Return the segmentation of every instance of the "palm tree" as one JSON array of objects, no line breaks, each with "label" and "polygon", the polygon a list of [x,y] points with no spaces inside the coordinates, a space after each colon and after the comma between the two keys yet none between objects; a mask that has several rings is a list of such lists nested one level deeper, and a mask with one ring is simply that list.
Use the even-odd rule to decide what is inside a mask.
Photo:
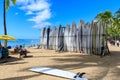
[{"label": "palm tree", "polygon": [[99,22],[100,21],[101,21],[105,23],[105,24],[109,24],[111,20],[113,17],[112,13],[111,12],[107,10],[107,11],[99,13],[95,18],[97,18]]},{"label": "palm tree", "polygon": [[[4,35],[7,35],[7,31],[6,22],[6,12],[8,9],[10,4],[10,0],[4,0],[3,4],[4,3],[3,7],[4,9],[3,15],[4,19],[3,17],[4,25]],[[7,40],[4,40],[4,47],[7,47]],[[14,5],[16,5],[16,0],[11,0]]]},{"label": "palm tree", "polygon": [[114,17],[120,19],[120,8],[117,12],[116,10]]},{"label": "palm tree", "polygon": [[106,39],[108,35],[108,30],[107,30],[109,23],[110,25],[113,19],[113,16],[111,12],[107,10],[107,11],[99,13],[95,18],[99,19],[98,20],[98,21],[102,21],[104,24],[102,25],[106,27],[103,27],[104,31],[104,34],[106,31]]},{"label": "palm tree", "polygon": [[120,32],[120,8],[119,10],[115,12],[114,16],[113,20],[114,18],[113,22],[113,26],[115,31],[116,36],[115,37],[115,41],[118,36],[119,38]]}]

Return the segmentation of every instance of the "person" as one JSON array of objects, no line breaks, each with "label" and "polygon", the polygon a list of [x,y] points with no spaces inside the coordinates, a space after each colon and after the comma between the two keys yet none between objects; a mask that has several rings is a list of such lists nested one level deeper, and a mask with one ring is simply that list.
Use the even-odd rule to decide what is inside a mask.
[{"label": "person", "polygon": [[2,57],[2,46],[0,44],[0,60]]},{"label": "person", "polygon": [[49,38],[50,30],[50,26],[48,26],[47,31],[47,49],[49,49]]},{"label": "person", "polygon": [[40,47],[40,44],[37,44],[37,49],[41,48]]},{"label": "person", "polygon": [[24,49],[22,45],[20,45],[19,54],[20,52],[20,59],[23,54],[25,58],[26,56],[27,58],[27,51],[25,47]]},{"label": "person", "polygon": [[117,42],[117,47],[119,47],[119,41],[117,39],[116,44]]},{"label": "person", "polygon": [[103,45],[101,48],[101,52],[100,57],[104,56],[105,54],[105,50],[104,52],[105,48]]},{"label": "person", "polygon": [[14,49],[14,53],[18,53],[19,52],[19,48],[17,44],[16,47]]},{"label": "person", "polygon": [[3,58],[7,59],[9,56],[9,52],[7,48],[3,47],[2,48],[2,58]]}]

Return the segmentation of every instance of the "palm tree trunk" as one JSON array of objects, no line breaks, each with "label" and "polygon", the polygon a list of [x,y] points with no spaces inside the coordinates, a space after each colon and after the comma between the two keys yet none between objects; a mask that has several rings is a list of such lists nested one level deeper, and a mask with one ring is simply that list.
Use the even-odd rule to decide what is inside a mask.
[{"label": "palm tree trunk", "polygon": [[[4,19],[3,17],[4,21],[3,19],[4,23],[4,35],[7,35],[6,22],[6,9],[5,4],[5,0],[4,1],[4,6],[3,4],[4,11],[3,15]],[[6,49],[7,45],[7,40],[4,40],[4,46]]]}]

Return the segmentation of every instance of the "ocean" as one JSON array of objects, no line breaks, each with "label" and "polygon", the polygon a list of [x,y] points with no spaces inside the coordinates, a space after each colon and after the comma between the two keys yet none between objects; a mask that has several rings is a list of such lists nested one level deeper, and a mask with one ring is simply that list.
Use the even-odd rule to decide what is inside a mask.
[{"label": "ocean", "polygon": [[[22,45],[26,47],[37,45],[38,45],[40,44],[40,40],[38,39],[18,39],[14,41],[10,40],[12,41],[8,41],[7,46],[11,46],[13,49],[17,44],[18,46]],[[1,44],[4,45],[4,41],[2,40],[0,40]]]}]

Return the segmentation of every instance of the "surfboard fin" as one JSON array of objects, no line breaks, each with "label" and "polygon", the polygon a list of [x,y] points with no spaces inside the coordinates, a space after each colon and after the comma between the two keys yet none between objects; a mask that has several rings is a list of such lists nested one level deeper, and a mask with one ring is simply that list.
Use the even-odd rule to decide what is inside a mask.
[{"label": "surfboard fin", "polygon": [[73,77],[75,78],[81,73],[79,72]]},{"label": "surfboard fin", "polygon": [[87,73],[84,72],[82,73],[80,73],[79,76],[81,79],[83,75]]},{"label": "surfboard fin", "polygon": [[77,77],[82,78],[84,74],[87,74],[85,72],[81,73],[79,72],[73,77],[76,78]]}]

